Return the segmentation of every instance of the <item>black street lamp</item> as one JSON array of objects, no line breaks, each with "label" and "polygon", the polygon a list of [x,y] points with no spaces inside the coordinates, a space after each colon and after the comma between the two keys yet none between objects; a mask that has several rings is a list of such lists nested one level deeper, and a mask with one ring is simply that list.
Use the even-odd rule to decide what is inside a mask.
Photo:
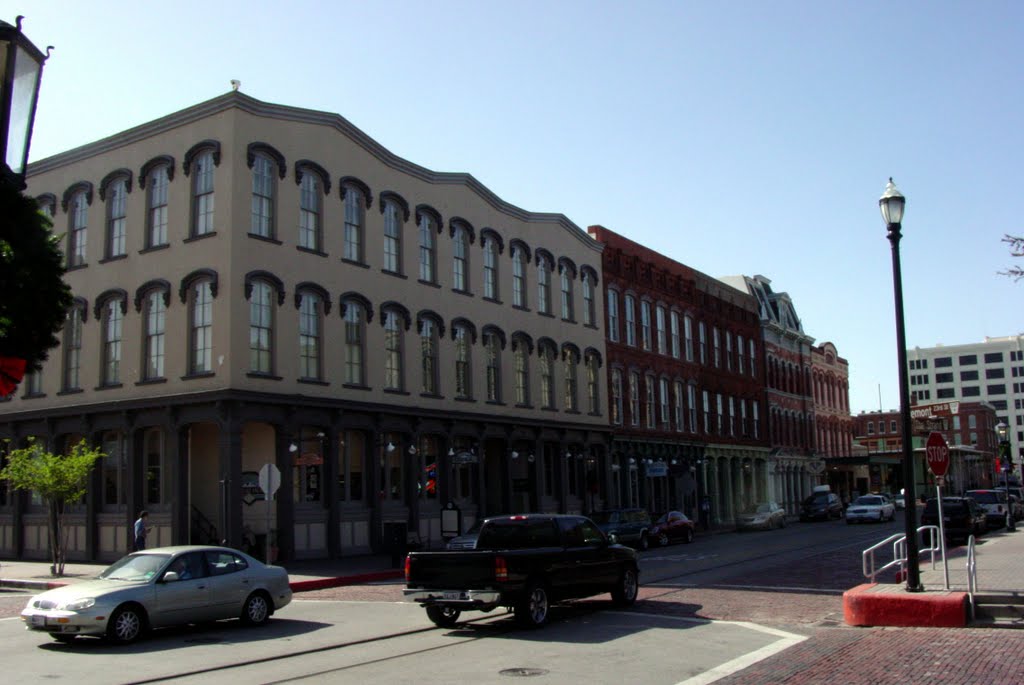
[{"label": "black street lamp", "polygon": [[1014,516],[1011,505],[1009,486],[1009,478],[1013,469],[1013,465],[1010,451],[1009,428],[1005,421],[1000,421],[995,427],[999,440],[998,451],[1000,464],[1000,468],[1003,474],[1004,484],[1004,489],[1006,493],[1006,506],[1007,510],[1006,525],[1007,530],[1015,530],[1015,525]]},{"label": "black street lamp", "polygon": [[0,174],[2,182],[11,183],[20,191],[26,187],[24,177],[28,156],[43,65],[53,47],[49,45],[45,55],[21,32],[22,16],[17,16],[15,27],[0,20],[0,115]]},{"label": "black street lamp", "polygon": [[908,370],[907,366],[899,243],[901,236],[901,225],[905,204],[905,197],[898,191],[890,178],[879,204],[888,232],[888,239],[891,243],[899,374],[899,386],[901,411],[903,463],[903,476],[906,507],[905,512],[905,531],[907,562],[906,587],[907,592],[922,592],[923,588],[920,581],[916,516],[915,470],[913,458]]}]

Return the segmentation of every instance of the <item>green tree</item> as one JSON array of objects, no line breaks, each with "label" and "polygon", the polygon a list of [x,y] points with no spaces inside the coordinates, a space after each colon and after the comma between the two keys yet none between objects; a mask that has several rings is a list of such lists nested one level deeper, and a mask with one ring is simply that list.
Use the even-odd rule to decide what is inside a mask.
[{"label": "green tree", "polygon": [[58,237],[52,233],[52,223],[40,210],[34,199],[24,195],[10,184],[0,182],[0,357],[12,357],[26,360],[28,370],[37,369],[48,356],[48,351],[59,343],[56,333],[62,328],[72,297],[70,289],[63,280],[65,269]]},{"label": "green tree", "polygon": [[12,450],[7,457],[7,465],[0,472],[0,478],[8,481],[13,488],[37,493],[46,503],[49,515],[49,540],[52,561],[51,574],[62,577],[65,568],[68,531],[65,518],[68,505],[75,503],[85,495],[90,472],[96,460],[107,455],[97,448],[91,448],[84,439],[73,446],[67,455],[54,454],[44,450],[33,437],[26,448]]},{"label": "green tree", "polygon": [[[1002,240],[1003,242],[1008,243],[1011,256],[1016,257],[1024,257],[1024,237],[1006,234]],[[998,272],[1002,275],[1011,276],[1016,282],[1024,277],[1024,267],[1014,266],[1004,271]]]}]

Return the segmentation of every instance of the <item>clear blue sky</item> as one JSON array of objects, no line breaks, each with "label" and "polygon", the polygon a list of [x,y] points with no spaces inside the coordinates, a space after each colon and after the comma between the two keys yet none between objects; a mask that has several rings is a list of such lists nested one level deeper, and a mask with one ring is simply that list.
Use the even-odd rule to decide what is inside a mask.
[{"label": "clear blue sky", "polygon": [[0,0],[0,19],[26,14],[24,30],[38,46],[57,46],[44,72],[31,157],[37,160],[220,95],[238,78],[245,93],[265,101],[340,113],[396,154],[436,171],[468,171],[502,198],[527,210],[562,212],[581,227],[599,223],[712,276],[764,274],[792,297],[806,331],[819,342],[832,341],[849,363],[853,412],[899,406],[890,246],[876,203],[890,175],[908,199],[901,246],[908,345],[962,344],[1024,331],[1023,285],[996,273],[1015,263],[1001,239],[1005,233],[1023,234],[1024,3],[1012,0],[971,2],[568,2],[218,2],[134,3]]}]

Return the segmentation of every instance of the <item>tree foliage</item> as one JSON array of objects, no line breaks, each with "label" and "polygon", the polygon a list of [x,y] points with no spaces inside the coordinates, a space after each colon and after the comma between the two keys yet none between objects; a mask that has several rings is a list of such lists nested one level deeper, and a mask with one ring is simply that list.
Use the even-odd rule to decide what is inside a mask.
[{"label": "tree foliage", "polygon": [[65,524],[65,513],[67,506],[82,499],[86,492],[90,472],[96,460],[107,455],[97,448],[91,448],[84,439],[74,445],[66,455],[54,454],[45,450],[34,438],[29,438],[28,447],[12,450],[7,457],[7,464],[0,472],[0,478],[9,482],[13,488],[37,493],[46,503],[49,513],[49,540],[53,564],[51,570],[54,575],[63,575],[66,559],[68,529]]},{"label": "tree foliage", "polygon": [[0,356],[26,359],[28,369],[36,369],[48,357],[48,351],[60,342],[56,334],[61,328],[72,300],[71,291],[62,278],[65,272],[59,238],[52,233],[52,223],[40,210],[35,200],[22,194],[12,184],[0,182]]},{"label": "tree foliage", "polygon": [[[1024,257],[1024,236],[1013,236],[1006,233],[1002,241],[1008,244],[1011,256],[1016,257]],[[1024,267],[1014,266],[998,273],[1011,277],[1017,282],[1024,277]]]}]

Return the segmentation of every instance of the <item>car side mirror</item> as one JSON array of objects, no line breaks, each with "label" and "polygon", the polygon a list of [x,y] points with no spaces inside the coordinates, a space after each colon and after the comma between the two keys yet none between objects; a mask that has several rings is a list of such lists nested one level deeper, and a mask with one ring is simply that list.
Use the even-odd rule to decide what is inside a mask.
[{"label": "car side mirror", "polygon": [[171,582],[176,582],[180,580],[178,573],[173,571],[167,571],[163,576],[162,581],[166,583]]},{"label": "car side mirror", "polygon": [[612,533],[611,533],[606,536],[608,541],[608,544],[611,545],[618,544],[618,542],[616,534]]}]

